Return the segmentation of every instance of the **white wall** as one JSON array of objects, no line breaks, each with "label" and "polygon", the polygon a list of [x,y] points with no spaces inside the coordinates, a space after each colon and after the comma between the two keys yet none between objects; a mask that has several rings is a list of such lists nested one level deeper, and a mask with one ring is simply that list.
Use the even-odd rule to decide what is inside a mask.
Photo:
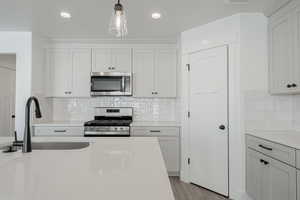
[{"label": "white wall", "polygon": [[36,119],[33,114],[32,116],[33,122],[44,122],[48,121],[52,119],[52,100],[48,98],[45,98],[46,81],[45,83],[45,81],[49,75],[44,72],[46,72],[45,67],[45,48],[48,44],[48,42],[47,38],[43,37],[37,33],[33,31],[32,40],[32,95],[37,97],[39,101],[42,114],[42,118],[40,119]]},{"label": "white wall", "polygon": [[[187,74],[185,65],[188,61],[188,53],[222,45],[228,45],[229,49],[229,141],[229,169],[230,167],[229,177],[230,181],[229,186],[230,197],[234,199],[246,199],[245,190],[245,140],[243,91],[255,88],[266,88],[267,78],[266,74],[267,64],[267,42],[266,37],[267,19],[261,14],[240,14],[229,17],[186,31],[182,33],[182,49],[183,53],[182,78],[182,82],[183,88],[187,86]],[[188,121],[183,114],[182,121],[182,169],[181,174],[184,181],[189,181],[189,170],[185,159],[189,155],[188,142]],[[182,105],[183,113],[187,112],[187,107],[188,101],[186,97],[188,94],[183,92]]]},{"label": "white wall", "polygon": [[31,95],[31,67],[32,61],[32,34],[29,32],[0,32],[0,54],[7,53],[16,54],[16,122],[15,126],[19,137],[21,139],[23,135],[25,123],[25,107],[27,98]]}]

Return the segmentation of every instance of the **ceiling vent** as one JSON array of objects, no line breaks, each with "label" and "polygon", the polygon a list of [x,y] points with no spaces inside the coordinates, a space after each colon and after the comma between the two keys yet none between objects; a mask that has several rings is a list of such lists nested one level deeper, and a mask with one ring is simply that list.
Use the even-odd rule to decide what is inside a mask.
[{"label": "ceiling vent", "polygon": [[227,4],[248,4],[249,2],[249,0],[225,0],[223,1]]}]

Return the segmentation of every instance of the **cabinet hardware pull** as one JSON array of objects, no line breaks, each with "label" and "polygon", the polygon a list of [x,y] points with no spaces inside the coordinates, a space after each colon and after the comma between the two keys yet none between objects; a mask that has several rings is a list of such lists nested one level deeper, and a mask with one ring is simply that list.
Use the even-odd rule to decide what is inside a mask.
[{"label": "cabinet hardware pull", "polygon": [[290,86],[294,87],[297,87],[297,84],[294,83]]},{"label": "cabinet hardware pull", "polygon": [[269,162],[262,159],[260,159],[260,162],[266,165],[270,164],[269,163]]},{"label": "cabinet hardware pull", "polygon": [[162,131],[158,130],[150,130],[151,133],[160,133]]},{"label": "cabinet hardware pull", "polygon": [[219,128],[221,130],[225,130],[226,129],[225,125],[220,125]]},{"label": "cabinet hardware pull", "polygon": [[293,86],[290,84],[289,84],[285,87],[290,88]]},{"label": "cabinet hardware pull", "polygon": [[272,151],[273,149],[269,147],[264,146],[260,144],[261,145],[257,145],[260,147],[267,150]]},{"label": "cabinet hardware pull", "polygon": [[62,133],[66,132],[66,130],[54,130],[55,133]]}]

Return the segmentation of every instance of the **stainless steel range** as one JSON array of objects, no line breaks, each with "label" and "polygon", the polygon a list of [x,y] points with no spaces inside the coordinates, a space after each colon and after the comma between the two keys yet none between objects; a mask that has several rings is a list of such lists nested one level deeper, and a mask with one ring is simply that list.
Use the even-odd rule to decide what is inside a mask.
[{"label": "stainless steel range", "polygon": [[94,120],[84,123],[84,136],[87,137],[92,137],[119,136],[130,136],[130,125],[132,122],[133,108],[110,108],[104,107],[102,108],[96,108],[97,116],[94,117]]}]

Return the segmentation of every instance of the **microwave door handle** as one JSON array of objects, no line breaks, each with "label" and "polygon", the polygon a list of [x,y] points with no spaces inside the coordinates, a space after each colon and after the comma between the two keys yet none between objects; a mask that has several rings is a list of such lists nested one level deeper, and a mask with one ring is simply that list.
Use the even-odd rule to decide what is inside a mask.
[{"label": "microwave door handle", "polygon": [[125,77],[123,75],[122,80],[121,86],[122,88],[122,92],[125,92]]}]

